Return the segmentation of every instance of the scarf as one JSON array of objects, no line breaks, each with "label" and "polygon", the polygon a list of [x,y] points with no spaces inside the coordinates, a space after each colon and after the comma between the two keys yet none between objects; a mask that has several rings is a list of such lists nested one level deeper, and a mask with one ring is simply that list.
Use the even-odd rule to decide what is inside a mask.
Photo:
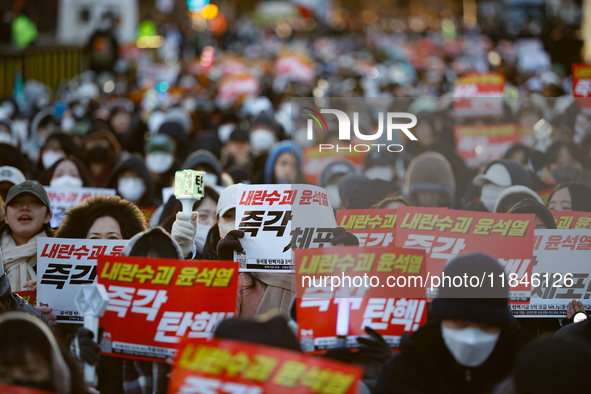
[{"label": "scarf", "polygon": [[2,256],[2,260],[6,274],[8,278],[13,292],[23,291],[28,289],[24,288],[24,284],[29,281],[37,278],[34,268],[37,260],[37,236],[47,236],[43,231],[30,239],[28,243],[18,246],[16,245],[14,240],[11,235],[5,232],[0,239],[0,244]]}]

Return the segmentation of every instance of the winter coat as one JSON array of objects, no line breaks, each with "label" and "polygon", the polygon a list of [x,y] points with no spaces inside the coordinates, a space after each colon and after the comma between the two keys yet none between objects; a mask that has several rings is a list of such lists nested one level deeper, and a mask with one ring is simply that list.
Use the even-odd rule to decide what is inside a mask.
[{"label": "winter coat", "polygon": [[117,196],[107,196],[97,195],[87,199],[67,212],[59,228],[55,234],[55,238],[75,238],[82,239],[86,238],[88,231],[96,218],[107,216],[115,218],[118,222],[121,228],[121,234],[124,239],[129,239],[138,233],[146,229],[146,222],[143,214],[134,204]]},{"label": "winter coat", "polygon": [[491,393],[494,387],[510,374],[517,352],[532,338],[516,322],[510,328],[502,330],[496,346],[489,358],[481,365],[473,368],[465,367],[457,363],[447,348],[442,338],[440,321],[433,321],[428,323],[413,334],[403,336],[400,346],[400,352],[389,359],[385,364],[372,393],[377,394],[385,393],[392,394],[473,394]]}]

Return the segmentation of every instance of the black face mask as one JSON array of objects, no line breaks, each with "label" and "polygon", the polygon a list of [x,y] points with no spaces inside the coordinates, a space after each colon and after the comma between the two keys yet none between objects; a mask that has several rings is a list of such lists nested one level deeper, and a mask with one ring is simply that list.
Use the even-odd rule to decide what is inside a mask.
[{"label": "black face mask", "polygon": [[17,386],[27,387],[29,388],[51,392],[55,392],[54,384],[50,381],[33,382],[27,381],[23,381],[19,379],[18,380],[14,380],[11,384]]},{"label": "black face mask", "polygon": [[87,151],[87,156],[88,158],[91,162],[100,163],[107,161],[109,158],[109,149],[104,147],[93,147]]}]

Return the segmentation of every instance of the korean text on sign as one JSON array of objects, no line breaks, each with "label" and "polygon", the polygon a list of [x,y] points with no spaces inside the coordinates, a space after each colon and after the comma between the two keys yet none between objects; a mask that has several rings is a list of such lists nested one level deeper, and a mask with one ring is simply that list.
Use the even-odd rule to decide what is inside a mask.
[{"label": "korean text on sign", "polygon": [[[236,303],[238,276],[238,265],[234,262],[206,261],[186,261],[129,257],[110,258],[104,257],[98,261],[98,281],[105,285],[110,298],[106,313],[99,321],[104,330],[101,346],[102,353],[117,356],[160,361],[174,354],[176,347],[183,337],[206,339],[212,336],[215,329],[221,321],[234,315]],[[129,327],[142,327],[141,331],[130,330]]]},{"label": "korean text on sign", "polygon": [[37,274],[38,278],[37,295],[38,306],[51,306],[59,323],[81,323],[84,319],[79,315],[74,303],[74,299],[81,285],[96,283],[97,273],[97,259],[101,256],[119,256],[127,242],[126,240],[111,240],[63,239],[40,237],[37,242]]},{"label": "korean text on sign", "polygon": [[279,348],[226,340],[216,340],[206,343],[197,343],[187,340],[181,346],[177,360],[169,386],[168,394],[187,393],[221,393],[268,394],[288,392],[302,394],[352,394],[357,392],[358,382],[362,375],[362,370],[355,366]]}]

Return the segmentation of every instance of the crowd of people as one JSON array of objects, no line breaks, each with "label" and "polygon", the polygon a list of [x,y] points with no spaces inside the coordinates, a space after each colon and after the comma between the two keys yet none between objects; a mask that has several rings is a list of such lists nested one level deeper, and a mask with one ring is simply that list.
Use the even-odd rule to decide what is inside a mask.
[{"label": "crowd of people", "polygon": [[[363,32],[306,29],[287,33],[258,28],[245,16],[215,49],[214,59],[183,60],[188,50],[168,28],[162,48],[131,60],[128,54],[121,54],[108,71],[99,66],[59,85],[54,92],[36,80],[25,81],[23,91],[0,101],[0,248],[0,382],[65,394],[89,392],[82,380],[80,362],[97,365],[98,389],[101,393],[158,394],[167,392],[170,364],[103,356],[91,330],[58,323],[50,307],[34,307],[12,292],[37,289],[37,239],[41,237],[129,240],[122,255],[165,259],[230,260],[242,249],[243,231],[236,229],[236,190],[239,183],[269,185],[311,182],[304,151],[319,143],[339,145],[337,124],[330,118],[325,131],[310,139],[296,99],[327,100],[332,97],[358,98],[368,104],[360,116],[365,133],[376,129],[376,111],[397,107],[398,98],[408,103],[403,109],[416,115],[415,142],[400,136],[403,152],[371,151],[357,164],[336,156],[315,175],[317,185],[325,188],[333,209],[394,209],[400,206],[439,207],[487,212],[535,214],[535,229],[557,229],[552,211],[591,212],[591,128],[581,104],[572,97],[571,63],[531,61],[514,40],[492,38],[447,19],[440,29],[414,19],[368,24]],[[358,350],[332,349],[323,356],[365,367],[359,393],[500,393],[527,394],[585,390],[584,372],[591,363],[589,321],[572,323],[573,314],[585,311],[582,302],[573,299],[564,319],[515,319],[510,312],[506,287],[494,299],[449,297],[444,286],[430,305],[428,323],[404,338],[395,353],[371,327],[366,338],[359,338]],[[298,324],[294,309],[295,286],[292,274],[241,272],[235,316],[219,325],[214,336],[302,351],[292,328]],[[504,74],[506,97],[500,97],[502,113],[486,123],[516,123],[523,137],[498,158],[479,154],[477,166],[467,164],[458,153],[454,126],[452,90],[457,79],[468,72]],[[113,189],[117,195],[93,195],[67,211],[59,223],[53,226],[51,202],[45,187]],[[172,191],[176,171],[183,169],[204,171],[204,197],[196,202],[191,213],[185,213]],[[505,272],[495,259],[479,253],[459,256],[445,267],[444,273]],[[159,59],[166,72],[177,69],[170,82],[144,70],[146,59]],[[338,226],[331,237],[332,245],[360,245],[354,234]],[[549,58],[544,48],[536,48],[533,56]],[[538,133],[540,121],[550,129],[550,133]],[[277,64],[281,59],[288,64],[286,72]]]}]

